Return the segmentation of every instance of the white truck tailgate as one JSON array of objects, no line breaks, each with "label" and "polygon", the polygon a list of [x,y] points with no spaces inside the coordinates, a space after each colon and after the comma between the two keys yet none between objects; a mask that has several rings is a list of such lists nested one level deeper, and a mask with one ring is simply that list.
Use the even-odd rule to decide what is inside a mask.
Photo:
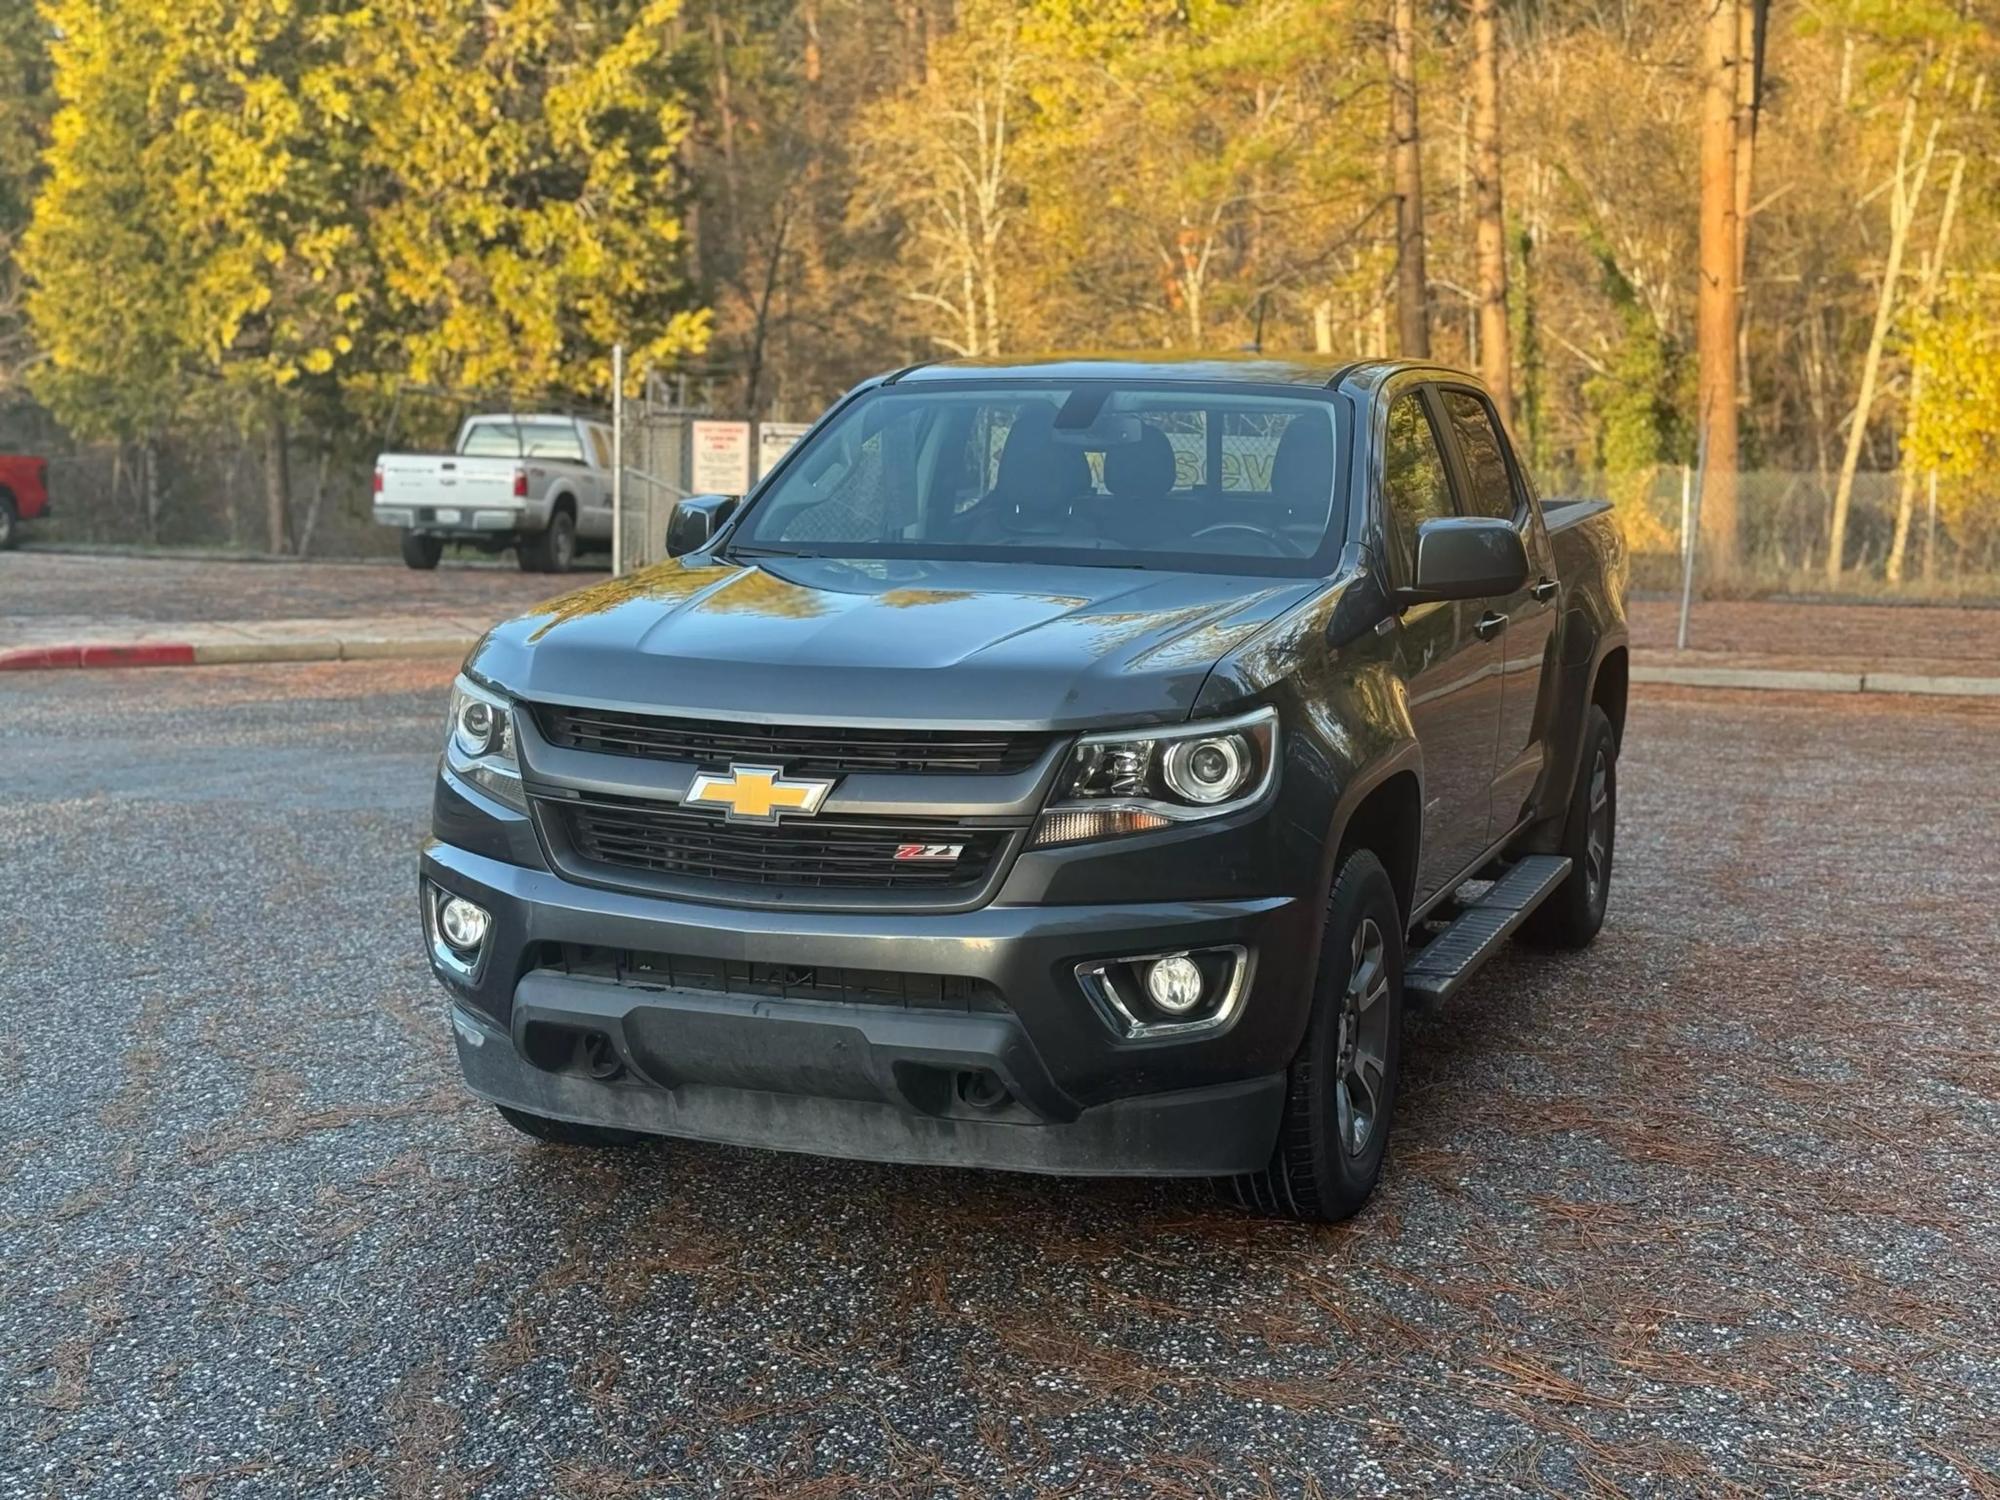
[{"label": "white truck tailgate", "polygon": [[522,506],[516,494],[516,476],[524,469],[520,460],[505,458],[391,454],[379,459],[380,486],[373,498],[377,521],[406,527],[414,524],[471,525],[474,511],[516,511]]}]

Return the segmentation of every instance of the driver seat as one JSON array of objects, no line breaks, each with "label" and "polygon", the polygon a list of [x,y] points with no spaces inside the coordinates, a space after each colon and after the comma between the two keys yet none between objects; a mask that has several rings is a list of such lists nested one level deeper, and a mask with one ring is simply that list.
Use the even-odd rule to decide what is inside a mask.
[{"label": "driver seat", "polygon": [[1070,516],[1075,499],[1092,490],[1089,466],[1082,448],[1054,442],[1055,408],[1043,402],[1034,402],[1019,410],[1003,444],[993,489],[963,516],[967,541],[987,542],[1015,533],[1055,529]]}]

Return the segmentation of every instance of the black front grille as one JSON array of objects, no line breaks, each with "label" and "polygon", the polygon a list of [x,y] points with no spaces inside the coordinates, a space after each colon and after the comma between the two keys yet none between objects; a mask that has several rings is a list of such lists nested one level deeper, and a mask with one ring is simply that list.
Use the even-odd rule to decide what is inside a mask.
[{"label": "black front grille", "polygon": [[1048,745],[1048,735],[981,730],[776,726],[666,717],[611,710],[539,704],[532,707],[542,735],[553,745],[570,749],[714,766],[735,762],[778,765],[791,774],[906,773],[1009,773],[1032,766]]},{"label": "black front grille", "polygon": [[[1006,829],[866,818],[818,818],[789,820],[769,825],[727,822],[721,815],[650,801],[599,795],[586,798],[540,798],[543,815],[559,819],[577,856],[587,862],[692,882],[741,886],[882,890],[945,890],[974,886],[986,876],[1009,836]],[[952,859],[898,859],[898,852],[912,846],[957,848]]]},{"label": "black front grille", "polygon": [[562,970],[574,976],[612,980],[639,988],[664,988],[713,994],[882,1005],[907,1009],[1002,1012],[1006,1008],[996,988],[986,981],[959,976],[860,969],[810,963],[769,963],[571,945],[562,949]]}]

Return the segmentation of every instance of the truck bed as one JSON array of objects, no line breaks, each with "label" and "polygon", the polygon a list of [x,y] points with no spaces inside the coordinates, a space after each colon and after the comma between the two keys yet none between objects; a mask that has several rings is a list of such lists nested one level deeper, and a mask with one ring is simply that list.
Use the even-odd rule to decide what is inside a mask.
[{"label": "truck bed", "polygon": [[1593,516],[1609,512],[1612,506],[1608,500],[1593,498],[1568,498],[1544,501],[1542,509],[1546,528],[1552,534],[1568,529]]}]

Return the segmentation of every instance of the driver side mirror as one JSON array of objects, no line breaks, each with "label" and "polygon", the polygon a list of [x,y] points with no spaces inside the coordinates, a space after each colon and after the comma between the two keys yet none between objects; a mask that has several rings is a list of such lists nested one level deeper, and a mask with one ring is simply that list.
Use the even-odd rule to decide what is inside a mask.
[{"label": "driver side mirror", "polygon": [[666,548],[669,557],[679,557],[703,549],[719,534],[739,503],[739,497],[719,494],[701,494],[681,499],[672,510],[666,534]]},{"label": "driver side mirror", "polygon": [[1522,538],[1510,521],[1483,517],[1453,517],[1424,521],[1417,530],[1414,582],[1395,592],[1398,606],[1445,600],[1473,599],[1510,594],[1525,586],[1530,568]]}]

